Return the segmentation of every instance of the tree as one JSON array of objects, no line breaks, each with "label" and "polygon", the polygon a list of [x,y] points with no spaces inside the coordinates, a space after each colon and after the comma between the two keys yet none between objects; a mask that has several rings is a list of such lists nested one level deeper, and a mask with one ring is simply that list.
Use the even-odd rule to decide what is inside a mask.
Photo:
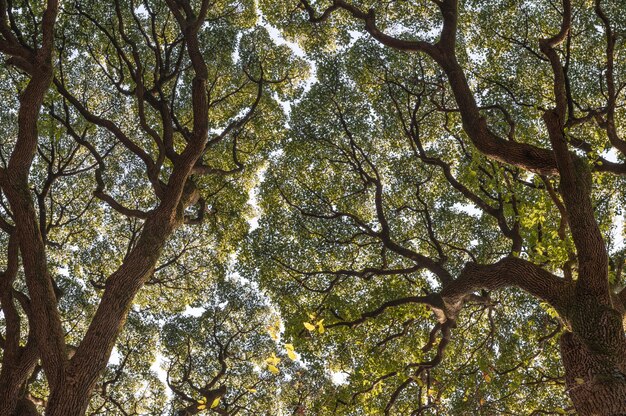
[{"label": "tree", "polygon": [[[0,50],[6,62],[0,71],[0,240],[3,251],[0,279],[0,415],[199,414],[541,414],[626,415],[624,250],[622,246],[625,161],[623,71],[617,63],[624,52],[624,6],[618,2],[466,1],[291,0],[258,2],[227,0],[157,0],[34,4],[0,0]],[[275,26],[315,64],[315,77],[302,97],[308,64],[274,42],[265,22]],[[260,226],[249,234],[250,194],[259,182]],[[162,384],[153,365],[162,362]]]},{"label": "tree", "polygon": [[[268,169],[261,196],[263,214],[260,226],[252,235],[245,260],[254,264],[241,272],[256,275],[282,309],[287,336],[308,335],[295,346],[321,371],[346,372],[348,383],[331,397],[323,395],[307,404],[313,413],[382,414],[544,414],[617,415],[626,414],[626,339],[624,333],[623,253],[613,228],[622,216],[626,148],[624,136],[623,70],[616,64],[624,49],[624,5],[599,1],[526,2],[435,0],[431,2],[302,1],[261,3],[266,17],[317,60],[317,82],[292,111],[289,135]],[[430,311],[435,319],[429,326],[424,318]]]},{"label": "tree", "polygon": [[[256,26],[256,11],[252,1],[116,1],[111,4],[80,2],[59,6],[59,1],[49,0],[45,5],[0,1],[0,49],[7,62],[2,71],[3,125],[6,139],[2,144],[0,176],[2,242],[7,252],[2,275],[2,368],[0,376],[0,415],[35,414],[43,407],[47,415],[83,415],[91,404],[90,413],[113,411],[120,413],[141,412],[143,398],[124,390],[111,393],[111,386],[123,389],[143,383],[153,387],[146,408],[157,409],[163,396],[148,368],[155,353],[141,341],[152,338],[158,325],[141,322],[134,312],[153,307],[163,313],[180,311],[204,298],[197,288],[210,285],[226,271],[234,245],[246,231],[246,202],[263,154],[283,128],[283,115],[277,100],[293,96],[306,66],[294,59],[287,48],[274,46],[266,30]],[[119,365],[108,361],[130,312],[131,324],[118,343]]]}]

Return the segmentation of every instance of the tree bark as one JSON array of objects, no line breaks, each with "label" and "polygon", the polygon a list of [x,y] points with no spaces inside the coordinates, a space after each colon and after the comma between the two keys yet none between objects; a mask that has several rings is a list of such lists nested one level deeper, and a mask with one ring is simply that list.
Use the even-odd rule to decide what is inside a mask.
[{"label": "tree bark", "polygon": [[[0,385],[0,415],[32,414],[33,406],[28,406],[23,396],[25,384],[32,372],[39,357],[43,357],[44,367],[51,387],[57,386],[59,370],[63,366],[64,334],[58,313],[56,298],[51,277],[48,272],[44,244],[37,220],[29,185],[30,169],[37,149],[38,137],[37,125],[42,104],[52,80],[52,54],[54,26],[58,10],[58,0],[48,0],[41,24],[42,41],[40,47],[32,50],[23,45],[12,35],[5,22],[6,4],[2,4],[0,49],[11,56],[8,62],[26,71],[30,79],[19,100],[17,139],[6,168],[0,171],[0,184],[8,200],[14,216],[15,227],[11,234],[11,240],[18,241],[29,295],[27,314],[31,333],[26,346],[20,348],[19,319],[14,304],[12,278],[5,281],[2,288],[2,307],[7,319],[7,343],[5,347]],[[13,274],[17,268],[17,244],[9,242],[9,264],[13,263]]]},{"label": "tree bark", "polygon": [[[619,315],[614,311],[606,309],[597,316],[601,321],[596,323],[598,328],[604,333],[604,340],[597,339],[591,347],[576,334],[571,332],[564,333],[560,339],[560,346],[563,363],[565,368],[566,388],[579,415],[584,416],[621,416],[626,415],[626,381],[624,356],[624,350],[618,356],[610,352],[616,344],[622,344],[623,332]],[[598,311],[587,311],[594,316]],[[592,320],[588,320],[588,324],[592,324]]]}]

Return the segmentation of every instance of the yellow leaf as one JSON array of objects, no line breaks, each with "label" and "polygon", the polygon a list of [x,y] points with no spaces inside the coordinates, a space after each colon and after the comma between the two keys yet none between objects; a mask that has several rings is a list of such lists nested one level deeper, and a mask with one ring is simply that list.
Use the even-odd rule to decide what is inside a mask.
[{"label": "yellow leaf", "polygon": [[319,321],[318,320],[317,325],[318,329],[320,333],[324,333],[325,331],[325,327],[324,329],[323,323],[324,319],[323,319]]},{"label": "yellow leaf", "polygon": [[272,355],[264,361],[268,364],[276,366],[281,360],[280,358],[276,357],[275,353],[272,353]]},{"label": "yellow leaf", "polygon": [[247,388],[246,390],[251,393],[255,393],[258,391],[254,388]]},{"label": "yellow leaf", "polygon": [[217,397],[217,398],[212,401],[214,402],[212,402],[210,407],[211,409],[215,408],[219,405],[220,401],[220,397]]},{"label": "yellow leaf", "polygon": [[427,394],[430,396],[432,396],[436,394],[436,391],[435,390],[431,388],[432,389],[428,389]]},{"label": "yellow leaf", "polygon": [[206,409],[206,405],[204,404],[199,404],[197,407],[198,410],[202,410]]},{"label": "yellow leaf", "polygon": [[314,314],[308,314],[309,318],[313,321],[316,319],[316,315]]},{"label": "yellow leaf", "polygon": [[276,320],[273,324],[267,327],[266,328],[270,336],[274,341],[278,340],[278,335],[280,332],[280,321]]},{"label": "yellow leaf", "polygon": [[585,382],[583,378],[575,378],[576,383],[579,384],[584,384]]},{"label": "yellow leaf", "polygon": [[280,370],[275,366],[271,364],[268,364],[267,368],[272,374],[276,375],[280,373]]},{"label": "yellow leaf", "polygon": [[285,344],[284,346],[287,351],[287,353],[288,357],[292,360],[296,360],[297,358],[294,351],[295,350],[293,345],[291,344]]},{"label": "yellow leaf", "polygon": [[486,402],[484,398],[481,398],[479,402],[482,407]]},{"label": "yellow leaf", "polygon": [[484,373],[483,378],[484,376],[484,380],[488,383],[490,383],[492,379],[491,380],[491,376],[487,373]]},{"label": "yellow leaf", "polygon": [[308,322],[304,322],[303,324],[305,328],[309,331],[314,331],[316,329],[315,325],[312,324]]},{"label": "yellow leaf", "polygon": [[204,397],[198,400],[198,404],[206,404],[207,399],[205,398],[207,397]]}]

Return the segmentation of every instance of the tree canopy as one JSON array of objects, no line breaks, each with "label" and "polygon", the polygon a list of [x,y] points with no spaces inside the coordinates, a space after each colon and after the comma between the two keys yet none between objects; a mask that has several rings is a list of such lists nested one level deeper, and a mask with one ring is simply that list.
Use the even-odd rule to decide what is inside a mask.
[{"label": "tree canopy", "polygon": [[623,206],[626,196],[625,67],[626,4],[599,0],[524,1],[206,0],[139,0],[40,2],[0,0],[0,129],[0,309],[0,415],[275,415],[626,414],[626,292]]}]

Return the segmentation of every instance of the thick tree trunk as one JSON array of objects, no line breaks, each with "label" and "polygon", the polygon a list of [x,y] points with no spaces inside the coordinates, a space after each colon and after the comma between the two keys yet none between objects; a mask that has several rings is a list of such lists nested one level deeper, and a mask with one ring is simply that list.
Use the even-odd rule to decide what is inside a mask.
[{"label": "thick tree trunk", "polygon": [[[576,292],[572,298],[572,305],[566,317],[570,324],[570,331],[564,333],[559,340],[563,365],[565,370],[566,388],[578,414],[582,416],[626,416],[626,338],[623,325],[624,309],[616,297],[609,297],[608,305],[604,302],[605,298],[589,288],[590,284],[581,286],[581,282],[588,282],[592,279],[580,273],[577,283]],[[608,277],[605,270],[600,270],[595,274],[608,282]],[[580,262],[581,271],[589,268]]]},{"label": "thick tree trunk", "polygon": [[87,385],[83,383],[76,383],[68,377],[68,383],[60,388],[56,389],[51,395],[46,410],[46,415],[64,415],[68,416],[73,415],[84,415],[88,407],[91,396],[92,385]]},{"label": "thick tree trunk", "polygon": [[[560,343],[563,362],[565,369],[567,390],[579,416],[626,416],[626,377],[624,373],[624,355],[607,355],[608,344],[606,349],[602,349],[602,344],[598,339],[591,348],[579,336],[571,332],[567,332],[561,336]],[[623,331],[612,332],[605,328],[598,327],[609,338],[623,337]]]},{"label": "thick tree trunk", "polygon": [[20,397],[21,385],[13,379],[15,378],[3,374],[0,383],[0,416],[11,416],[17,413],[16,411]]},{"label": "thick tree trunk", "polygon": [[[6,332],[13,332],[12,339],[13,346],[4,352],[10,355],[3,360],[3,381],[9,404],[4,406],[3,413],[18,405],[25,409],[24,402],[14,400],[35,365],[37,357],[41,357],[49,384],[53,388],[57,384],[59,371],[64,366],[64,333],[57,308],[57,302],[51,277],[48,272],[44,243],[40,232],[30,191],[29,174],[38,146],[38,122],[42,103],[53,79],[52,54],[54,39],[54,27],[58,11],[58,0],[48,0],[41,22],[41,45],[32,49],[25,47],[6,25],[6,3],[2,8],[2,36],[0,40],[0,49],[12,56],[8,62],[25,71],[30,77],[28,84],[21,94],[18,115],[18,129],[17,138],[6,168],[0,171],[0,185],[9,202],[15,223],[15,235],[18,239],[29,298],[29,326],[37,342],[37,354],[32,354],[34,350],[18,348],[20,339],[19,327],[11,329],[9,324]],[[8,281],[3,288],[2,306],[5,311],[14,309],[11,297],[12,281]],[[20,320],[12,310],[11,314],[14,322]],[[25,415],[31,411],[19,411]],[[10,367],[5,371],[7,363]]]},{"label": "thick tree trunk", "polygon": [[[542,148],[501,137],[488,124],[471,89],[463,68],[457,60],[456,47],[458,16],[458,0],[437,1],[443,21],[439,40],[434,44],[421,41],[409,41],[388,35],[377,27],[374,11],[366,12],[348,2],[336,0],[319,17],[305,0],[300,3],[312,22],[325,21],[336,9],[343,9],[365,24],[366,31],[384,45],[399,50],[425,53],[437,62],[446,75],[463,123],[463,129],[477,149],[489,158],[533,172],[560,177],[559,190],[566,210],[562,219],[569,225],[576,252],[578,278],[574,280],[563,279],[521,259],[505,258],[492,265],[468,264],[457,279],[444,284],[441,293],[443,307],[437,319],[454,320],[470,295],[480,289],[496,290],[508,286],[516,286],[554,306],[570,331],[561,336],[561,352],[566,373],[567,390],[579,414],[583,416],[626,416],[626,338],[622,321],[625,307],[615,303],[616,297],[611,290],[608,277],[608,253],[603,234],[596,219],[596,210],[591,197],[592,179],[588,161],[570,152],[570,138],[566,132],[573,115],[567,106],[574,106],[568,87],[567,66],[562,63],[562,54],[557,49],[569,38],[573,20],[572,0],[562,0],[562,23],[552,36],[540,40],[539,46],[550,65],[553,75],[554,107],[543,114],[552,149]],[[607,30],[607,83],[609,90],[607,129],[610,143],[623,151],[623,142],[616,136],[612,119],[615,100],[612,69],[614,40],[607,17],[602,11],[598,0],[596,9]],[[595,166],[595,170],[620,171],[616,166],[603,162],[604,167]],[[626,297],[625,291],[619,297]]]},{"label": "thick tree trunk", "polygon": [[23,397],[18,401],[14,416],[40,416],[34,403],[27,398]]},{"label": "thick tree trunk", "polygon": [[[144,230],[137,244],[121,267],[107,279],[106,289],[95,316],[92,321],[88,331],[66,369],[63,376],[63,382],[59,387],[51,391],[46,410],[46,415],[55,416],[83,415],[88,407],[92,390],[101,372],[105,368],[116,339],[123,326],[134,297],[153,272],[167,238],[183,220],[171,218],[170,212],[163,214],[159,210],[160,215],[149,218],[144,225]],[[166,220],[159,221],[164,216]]]}]

